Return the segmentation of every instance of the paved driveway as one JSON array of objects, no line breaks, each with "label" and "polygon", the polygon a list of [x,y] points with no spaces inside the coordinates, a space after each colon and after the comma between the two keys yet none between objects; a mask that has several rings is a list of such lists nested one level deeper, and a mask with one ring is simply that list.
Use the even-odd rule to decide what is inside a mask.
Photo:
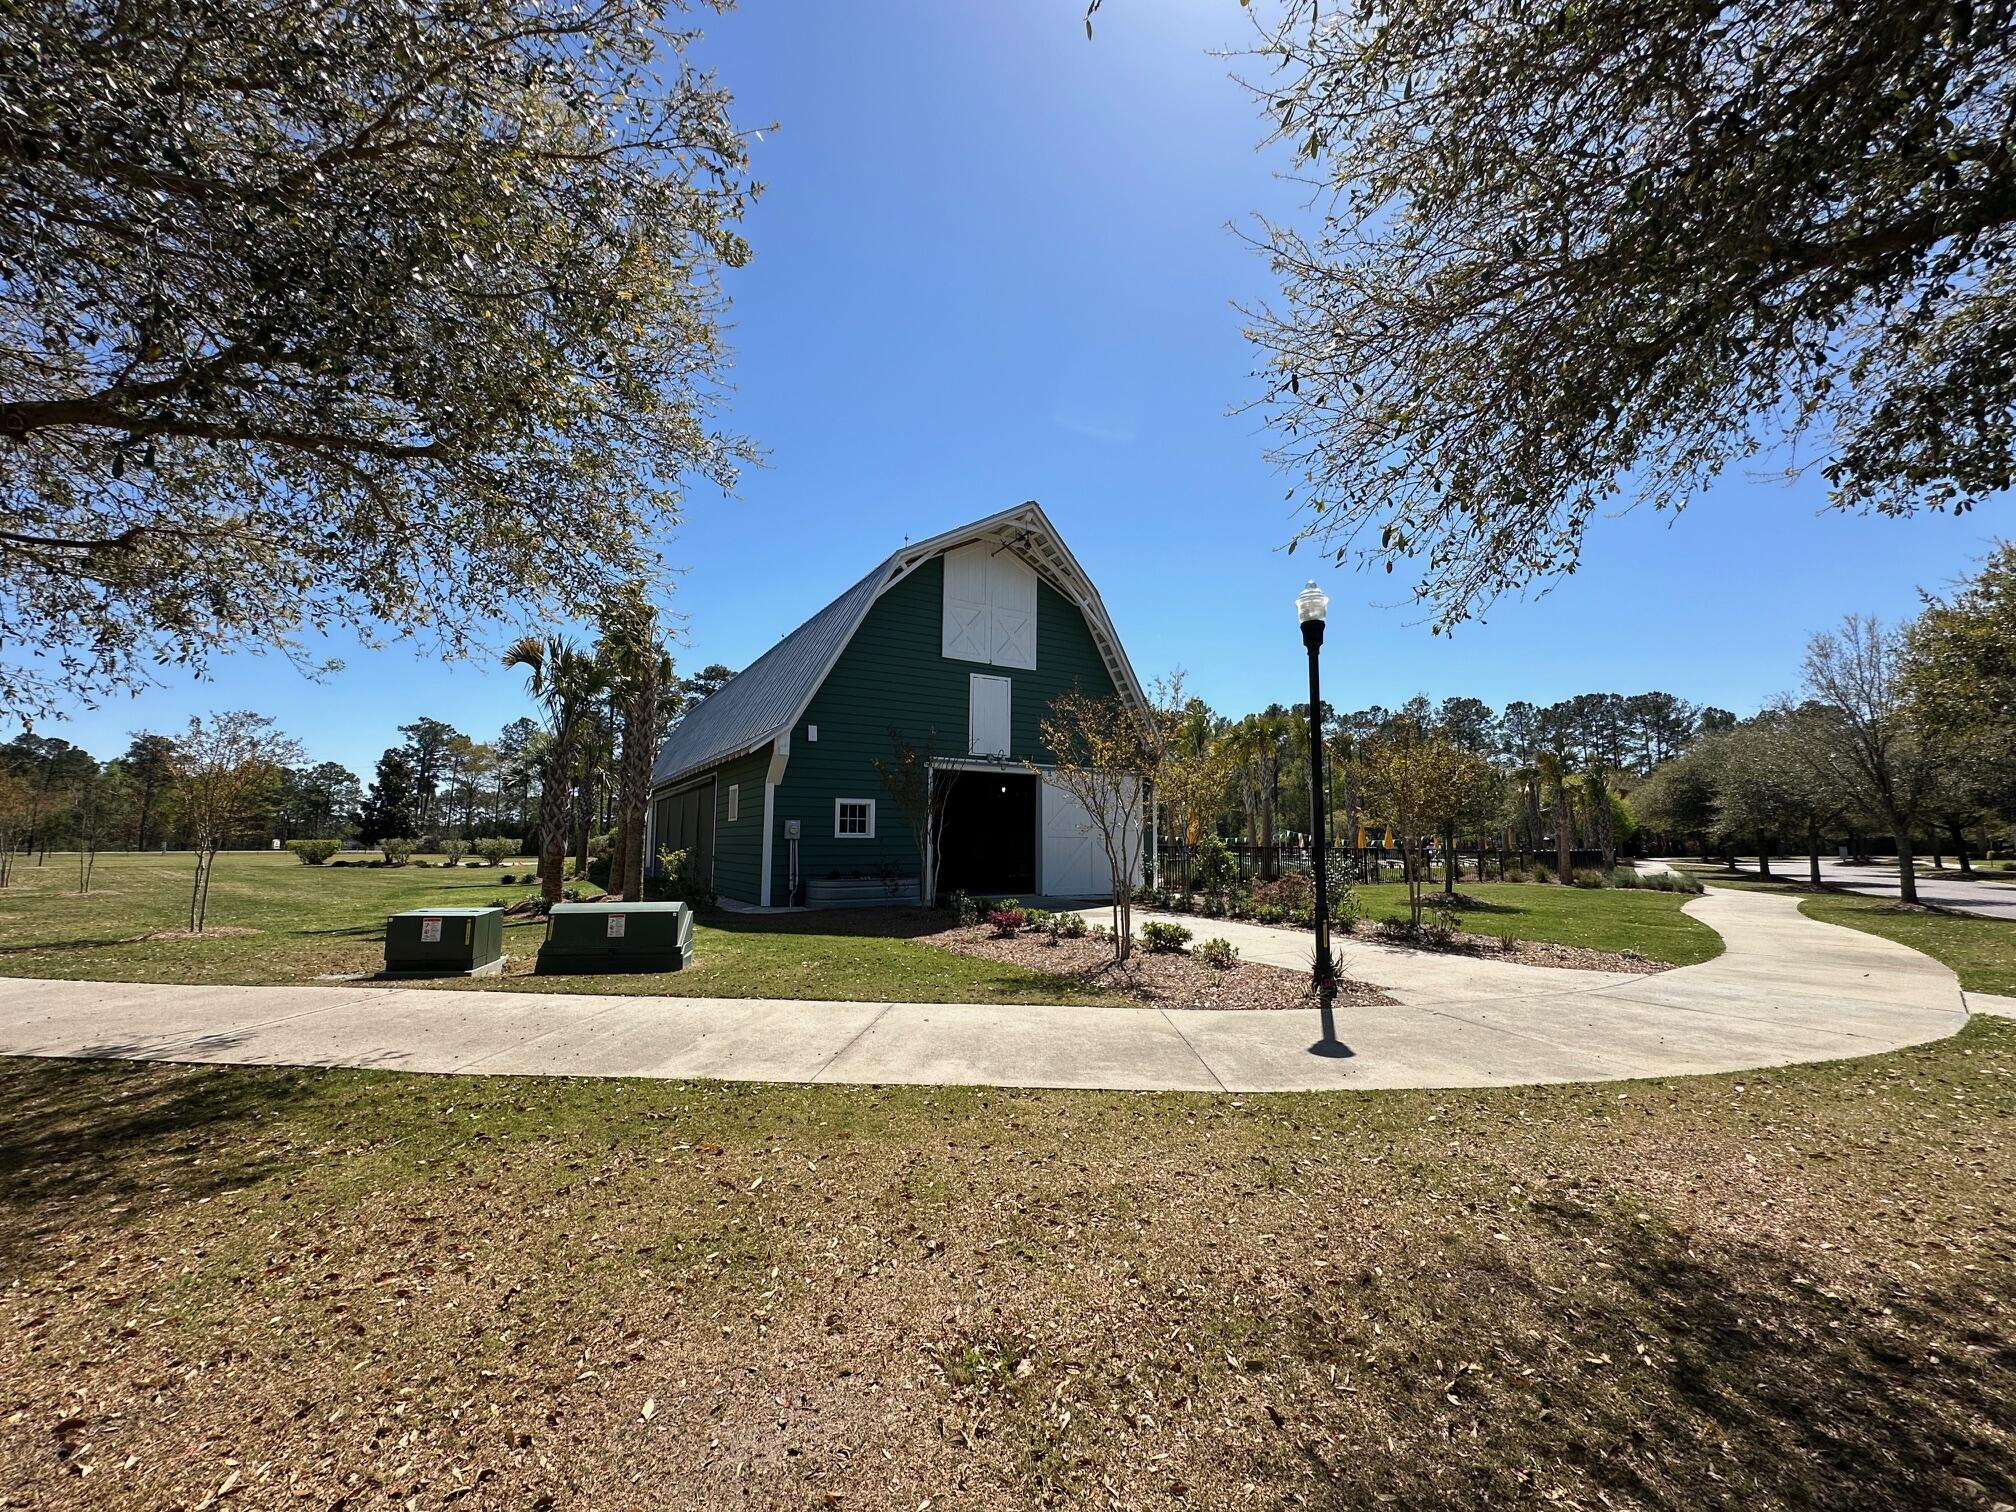
[{"label": "paved driveway", "polygon": [[[1406,1087],[1472,1087],[1712,1072],[1862,1055],[1948,1036],[1966,1020],[1955,978],[1939,963],[1887,940],[1807,919],[1789,896],[1714,889],[1687,909],[1725,936],[1725,954],[1704,964],[1641,977],[1552,969],[1350,943],[1341,962],[1348,975],[1384,986],[1399,1002],[1383,1007],[1241,1012],[1014,1005],[857,1003],[575,995],[348,986],[203,987],[0,979],[0,1054],[258,1065],[335,1066],[457,1073],[1258,1092]],[[1310,956],[1307,935],[1228,923],[1216,926],[1251,958],[1299,968]]]},{"label": "paved driveway", "polygon": [[[1921,876],[1917,879],[1919,902],[1989,917],[2016,921],[2016,881],[2004,882],[1965,880],[1950,866],[1943,875]],[[1866,865],[1845,864],[1833,857],[1821,858],[1821,879],[1830,886],[1867,895],[1895,898],[1900,894],[1896,865],[1881,863]],[[1811,873],[1806,857],[1772,859],[1773,876],[1795,882],[1809,882]],[[1755,875],[1758,866],[1754,857],[1738,857],[1738,870]]]}]

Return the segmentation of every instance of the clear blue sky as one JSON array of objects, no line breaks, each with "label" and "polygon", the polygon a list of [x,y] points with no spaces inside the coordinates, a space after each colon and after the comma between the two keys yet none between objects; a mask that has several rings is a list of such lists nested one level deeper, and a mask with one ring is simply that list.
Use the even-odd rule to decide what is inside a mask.
[{"label": "clear blue sky", "polygon": [[[1181,664],[1195,691],[1228,712],[1297,699],[1305,673],[1291,605],[1308,560],[1279,553],[1293,526],[1253,417],[1229,413],[1254,392],[1234,302],[1268,294],[1266,267],[1227,227],[1259,209],[1290,211],[1298,202],[1255,146],[1262,125],[1250,99],[1208,51],[1246,36],[1237,0],[1109,0],[1088,43],[1081,0],[978,6],[863,0],[846,6],[757,4],[707,24],[700,54],[737,94],[745,123],[778,122],[755,149],[767,193],[747,227],[757,260],[734,280],[735,422],[769,452],[733,499],[694,493],[677,543],[683,667],[746,664],[906,537],[921,537],[1031,497],[1043,502],[1095,579],[1144,679]],[[1414,692],[1547,701],[1582,691],[1663,689],[1746,712],[1793,683],[1804,638],[1851,608],[1897,618],[1968,566],[2006,526],[2002,511],[1898,523],[1818,512],[1813,491],[1736,478],[1676,523],[1649,514],[1598,523],[1582,574],[1536,601],[1499,604],[1486,624],[1434,639],[1392,579],[1334,571],[1325,691],[1340,706],[1399,702]],[[483,738],[526,709],[518,674],[332,643],[348,670],[316,686],[276,659],[226,659],[209,685],[180,681],[49,728],[106,757],[136,728],[175,729],[193,712],[248,706],[270,712],[312,752],[366,774],[399,723],[430,714]]]}]

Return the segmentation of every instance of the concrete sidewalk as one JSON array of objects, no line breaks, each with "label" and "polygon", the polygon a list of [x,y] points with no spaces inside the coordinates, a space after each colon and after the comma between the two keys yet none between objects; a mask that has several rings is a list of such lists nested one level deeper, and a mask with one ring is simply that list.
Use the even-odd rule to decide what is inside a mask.
[{"label": "concrete sidewalk", "polygon": [[[337,986],[215,987],[0,979],[0,1054],[257,1065],[335,1066],[462,1074],[578,1075],[870,1084],[928,1084],[1252,1092],[1409,1087],[1474,1087],[1713,1072],[1861,1055],[1940,1038],[1966,1022],[1954,976],[1931,959],[1880,938],[1805,918],[1790,897],[1714,889],[1687,910],[1723,934],[1728,950],[1710,963],[1642,977],[1532,967],[1350,942],[1343,969],[1394,994],[1397,1006],[1273,1012],[639,997]],[[1248,957],[1296,967],[1309,959],[1306,935],[1237,925]]]}]

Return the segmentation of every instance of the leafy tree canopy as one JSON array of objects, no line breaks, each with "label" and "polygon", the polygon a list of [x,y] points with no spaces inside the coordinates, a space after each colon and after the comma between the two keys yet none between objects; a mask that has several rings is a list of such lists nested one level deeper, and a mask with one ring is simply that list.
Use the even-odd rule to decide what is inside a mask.
[{"label": "leafy tree canopy", "polygon": [[1281,462],[1310,516],[1298,538],[1344,557],[1419,567],[1417,594],[1446,628],[1505,591],[1576,567],[1590,517],[1621,502],[1680,509],[1724,468],[1789,439],[1793,467],[1818,467],[1837,506],[1893,513],[1964,509],[2009,485],[2016,462],[2016,132],[2016,12],[1959,0],[1782,0],[1703,6],[1671,0],[1602,0],[1584,5],[1286,0],[1261,49],[1273,73],[1258,82],[1275,130],[1319,183],[1320,226],[1268,225],[1263,239],[1285,291],[1279,307],[1252,315]]},{"label": "leafy tree canopy", "polygon": [[1991,802],[2007,811],[2016,810],[2016,544],[2000,544],[1978,572],[1948,597],[1933,600],[1906,632],[1903,683],[1916,722],[1956,765],[1967,768],[1984,788]]},{"label": "leafy tree canopy", "polygon": [[676,0],[356,0],[337,6],[243,0],[30,0],[0,8],[0,198],[0,615],[14,659],[0,663],[0,704],[36,711],[144,681],[153,662],[201,663],[234,643],[291,647],[294,632],[339,623],[422,632],[452,650],[466,649],[466,604],[503,601],[581,613],[610,583],[647,567],[686,477],[729,478],[746,448],[712,428],[721,347],[717,274],[748,257],[735,227],[754,190],[726,94],[686,56],[692,35],[667,24]]}]

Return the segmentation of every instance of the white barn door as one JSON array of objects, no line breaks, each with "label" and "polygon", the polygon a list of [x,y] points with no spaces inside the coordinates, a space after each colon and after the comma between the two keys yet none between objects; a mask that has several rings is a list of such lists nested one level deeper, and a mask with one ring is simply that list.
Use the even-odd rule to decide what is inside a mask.
[{"label": "white barn door", "polygon": [[1011,679],[972,673],[970,677],[969,754],[976,756],[1006,757],[1011,751]]},{"label": "white barn door", "polygon": [[1046,775],[1041,788],[1041,847],[1039,888],[1044,895],[1065,897],[1093,897],[1111,893],[1110,870],[1098,831],[1075,795]]}]

